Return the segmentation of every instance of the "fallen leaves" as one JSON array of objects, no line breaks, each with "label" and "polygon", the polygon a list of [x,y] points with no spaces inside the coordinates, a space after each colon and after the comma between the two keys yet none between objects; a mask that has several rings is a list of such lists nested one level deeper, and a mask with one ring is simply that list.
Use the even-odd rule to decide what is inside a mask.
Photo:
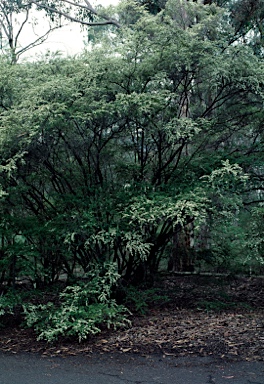
[{"label": "fallen leaves", "polygon": [[131,328],[114,331],[105,330],[100,334],[92,337],[80,344],[75,340],[65,340],[49,345],[41,341],[37,342],[33,331],[16,328],[2,329],[0,340],[0,350],[15,353],[21,351],[37,352],[46,355],[68,355],[117,352],[124,353],[139,353],[143,354],[160,353],[165,356],[178,356],[195,355],[206,356],[211,355],[223,358],[242,359],[250,361],[255,360],[264,360],[264,327],[262,327],[264,317],[263,294],[263,285],[256,285],[249,281],[248,291],[244,288],[247,283],[243,282],[243,289],[239,286],[226,286],[229,295],[231,290],[233,296],[227,299],[237,298],[241,299],[239,292],[243,292],[243,299],[250,303],[258,304],[255,308],[245,309],[244,307],[218,312],[202,311],[195,308],[179,306],[179,297],[185,298],[185,303],[190,303],[195,300],[201,299],[201,291],[207,300],[211,287],[206,288],[192,284],[192,290],[190,290],[189,282],[181,278],[181,290],[175,290],[179,285],[178,280],[174,279],[175,294],[172,303],[163,308],[152,308],[146,317],[134,316]]},{"label": "fallen leaves", "polygon": [[[123,352],[133,352],[135,349],[144,352],[149,349],[155,352],[162,351],[163,354],[171,354],[180,356],[190,353],[204,356],[212,354],[223,358],[237,356],[242,358],[249,357],[258,360],[264,359],[264,348],[262,339],[254,326],[255,318],[261,315],[260,312],[241,314],[228,313],[214,314],[207,316],[200,312],[191,310],[180,310],[176,315],[169,312],[165,316],[163,311],[160,317],[156,315],[151,321],[154,325],[149,326],[150,322],[148,318],[137,319],[137,324],[128,330],[119,331],[109,336],[108,340],[112,350],[119,350]],[[228,322],[228,332],[226,328],[225,322]]]}]

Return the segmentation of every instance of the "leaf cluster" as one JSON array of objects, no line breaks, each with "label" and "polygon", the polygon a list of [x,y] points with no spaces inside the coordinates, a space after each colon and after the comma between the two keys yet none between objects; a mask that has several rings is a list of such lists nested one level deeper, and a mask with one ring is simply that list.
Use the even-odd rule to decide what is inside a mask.
[{"label": "leaf cluster", "polygon": [[77,336],[80,341],[87,338],[90,335],[100,332],[100,327],[106,325],[109,329],[112,325],[114,328],[131,324],[127,318],[128,310],[123,306],[117,304],[115,300],[111,298],[112,287],[117,283],[119,276],[116,271],[116,266],[113,264],[105,264],[101,270],[97,265],[86,274],[87,281],[74,286],[67,286],[60,295],[60,302],[58,306],[50,302],[38,305],[30,304],[24,305],[24,311],[27,327],[33,327],[38,334],[38,339],[44,339],[50,342],[55,340],[60,336]]}]

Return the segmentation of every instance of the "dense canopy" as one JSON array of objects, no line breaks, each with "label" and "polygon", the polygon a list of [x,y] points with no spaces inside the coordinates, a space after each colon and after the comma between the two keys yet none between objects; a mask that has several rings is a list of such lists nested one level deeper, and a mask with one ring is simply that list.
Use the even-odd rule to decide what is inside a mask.
[{"label": "dense canopy", "polygon": [[[35,62],[17,62],[15,47],[11,47],[12,61],[8,52],[0,58],[0,212],[0,284],[15,285],[17,280],[26,276],[35,287],[55,283],[63,274],[70,281],[92,271],[95,265],[113,263],[124,280],[129,283],[151,281],[160,270],[186,271],[203,270],[246,272],[250,269],[259,272],[263,264],[263,198],[264,178],[263,123],[264,119],[263,102],[264,69],[263,62],[263,6],[255,7],[251,1],[195,1],[169,0],[165,1],[123,1],[116,10],[109,8],[104,20],[116,20],[107,28],[95,30],[86,52],[75,58],[63,58],[58,55],[49,55]],[[51,11],[52,2],[35,2],[29,4],[46,3],[46,11]]]}]

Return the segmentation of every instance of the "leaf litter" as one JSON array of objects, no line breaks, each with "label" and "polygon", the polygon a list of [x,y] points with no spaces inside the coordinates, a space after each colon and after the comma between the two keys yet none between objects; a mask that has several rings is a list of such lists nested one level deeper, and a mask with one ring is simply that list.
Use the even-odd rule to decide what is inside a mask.
[{"label": "leaf litter", "polygon": [[131,319],[133,325],[129,328],[114,330],[103,329],[99,335],[92,336],[81,343],[74,339],[61,339],[52,344],[37,340],[37,336],[32,329],[23,329],[18,326],[8,327],[0,331],[0,350],[13,353],[24,352],[33,352],[45,355],[69,355],[103,353],[137,353],[142,355],[157,354],[172,356],[211,356],[225,359],[255,361],[264,361],[264,279],[256,278],[242,278],[223,284],[219,281],[189,276],[171,276],[164,277],[157,287],[168,295],[170,300],[163,304],[150,306],[146,315],[134,314]]}]

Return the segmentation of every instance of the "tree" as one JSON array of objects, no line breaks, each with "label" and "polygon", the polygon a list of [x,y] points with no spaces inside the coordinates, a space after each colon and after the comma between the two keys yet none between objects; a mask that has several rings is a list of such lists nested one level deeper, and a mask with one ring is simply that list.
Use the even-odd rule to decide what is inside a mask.
[{"label": "tree", "polygon": [[32,5],[27,3],[23,4],[18,0],[2,0],[0,3],[0,28],[1,32],[0,36],[1,42],[1,49],[4,54],[7,54],[8,58],[12,64],[16,63],[22,54],[26,52],[32,48],[41,44],[46,40],[50,33],[62,25],[54,25],[50,24],[45,33],[42,34],[33,38],[31,42],[23,46],[20,42],[20,38],[26,26],[30,24],[33,26],[37,23],[33,16],[34,12]]},{"label": "tree", "polygon": [[88,0],[78,1],[60,0],[55,2],[47,0],[31,0],[30,3],[36,5],[38,9],[44,9],[51,18],[55,19],[58,15],[59,19],[62,17],[68,20],[79,23],[86,26],[92,26],[113,25],[119,28],[121,26],[116,19],[111,17],[107,15],[103,9],[95,9],[92,5]]},{"label": "tree", "polygon": [[[224,13],[220,8],[187,1],[182,12],[182,1],[169,0],[163,12],[153,15],[133,3],[130,8],[136,10],[134,21],[119,31],[114,40],[111,36],[87,54],[78,59],[47,58],[37,63],[18,66],[7,66],[1,80],[2,104],[0,119],[1,155],[1,186],[6,195],[1,201],[2,218],[1,243],[3,277],[11,283],[15,277],[27,273],[37,285],[55,282],[62,270],[73,280],[76,269],[87,273],[94,263],[113,262],[118,265],[118,272],[129,282],[154,276],[162,262],[166,262],[174,249],[175,236],[182,232],[192,222],[197,239],[205,226],[212,228],[206,243],[213,255],[219,255],[219,228],[234,228],[242,223],[241,216],[244,212],[244,204],[251,204],[258,172],[258,190],[263,182],[262,98],[263,66],[261,59],[245,43],[226,44],[231,27],[225,24]],[[203,251],[197,241],[195,252]]]},{"label": "tree", "polygon": [[263,31],[264,13],[263,2],[260,0],[213,0],[209,3],[214,3],[220,7],[228,11],[228,21],[234,28],[233,32],[233,36],[231,36],[230,41],[231,44],[238,40],[242,43],[244,41],[245,44],[250,45],[254,47],[256,53],[260,53],[263,48]]},{"label": "tree", "polygon": [[164,9],[166,2],[166,0],[139,0],[136,2],[140,5],[144,6],[147,10],[149,12],[153,14],[157,14],[158,13],[163,9]]},{"label": "tree", "polygon": [[[0,30],[1,48],[2,52],[8,55],[12,64],[16,63],[22,54],[26,52],[32,48],[41,44],[46,40],[52,31],[62,27],[65,21],[76,22],[84,26],[98,26],[113,25],[119,28],[120,26],[117,20],[108,16],[102,8],[95,9],[88,1],[78,2],[73,2],[64,0],[53,2],[48,1],[2,0],[0,3]],[[41,11],[46,13],[46,20],[49,25],[44,33],[33,38],[31,42],[25,45],[21,45],[20,40],[22,33],[28,25],[32,25],[32,35],[34,35],[34,27],[39,23],[36,11]]]}]

